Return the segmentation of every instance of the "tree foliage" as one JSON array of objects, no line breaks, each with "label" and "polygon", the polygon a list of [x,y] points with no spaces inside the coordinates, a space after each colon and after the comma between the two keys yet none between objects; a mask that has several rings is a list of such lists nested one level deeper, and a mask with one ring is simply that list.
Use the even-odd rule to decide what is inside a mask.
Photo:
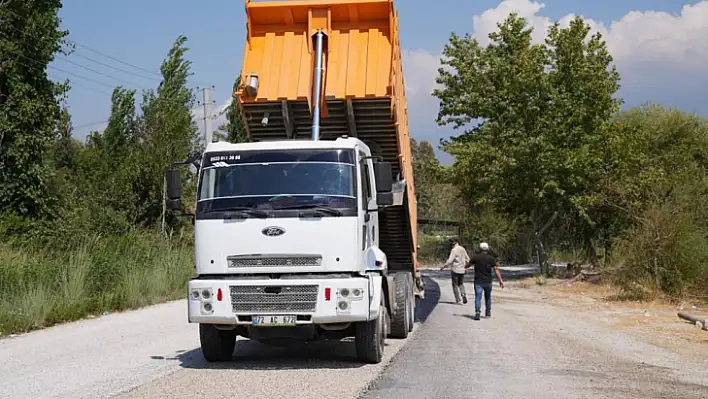
[{"label": "tree foliage", "polygon": [[[196,123],[193,119],[194,93],[187,83],[191,64],[186,58],[186,37],[181,36],[176,39],[161,67],[162,80],[157,89],[143,91],[139,110],[136,104],[136,91],[117,86],[111,95],[111,113],[105,130],[91,132],[83,144],[73,139],[71,117],[66,106],[60,109],[56,98],[55,104],[59,110],[50,127],[51,136],[45,145],[49,162],[43,165],[48,171],[46,186],[49,193],[57,196],[54,218],[47,218],[34,214],[44,226],[30,228],[45,240],[68,235],[81,236],[87,233],[124,234],[138,227],[150,228],[164,224],[165,228],[176,227],[184,222],[166,213],[163,208],[164,170],[175,161],[184,159],[199,146]],[[187,178],[186,189],[194,191],[194,179]],[[0,189],[8,190],[6,185],[0,185]],[[27,160],[37,162],[37,158]],[[193,173],[186,171],[188,177]]]},{"label": "tree foliage", "polygon": [[246,142],[247,140],[246,128],[239,110],[237,100],[233,94],[241,86],[241,76],[238,76],[233,86],[232,95],[232,99],[226,111],[226,123],[220,126],[219,130],[223,131],[225,140],[231,143],[239,143]]},{"label": "tree foliage", "polygon": [[[463,131],[459,136],[445,142],[443,148],[456,158],[446,175],[459,190],[467,212],[471,239],[497,242],[504,256],[518,260],[536,253],[544,260],[545,250],[582,253],[583,259],[599,265],[601,253],[609,274],[618,277],[623,286],[645,285],[675,295],[708,287],[708,208],[704,205],[708,199],[708,120],[657,106],[646,106],[620,112],[621,100],[616,96],[620,79],[600,33],[590,34],[590,27],[578,16],[565,28],[556,23],[549,28],[544,43],[532,43],[531,30],[524,19],[512,13],[489,37],[490,45],[483,46],[468,35],[461,37],[453,33],[444,51],[437,81],[442,87],[434,92],[441,102],[437,123]],[[425,189],[416,185],[425,202]]]},{"label": "tree foliage", "polygon": [[[116,309],[124,309],[177,298],[193,268],[189,255],[192,242],[189,234],[175,234],[191,228],[189,221],[166,212],[163,206],[164,170],[175,161],[183,160],[200,146],[192,113],[194,94],[188,83],[191,65],[187,58],[186,37],[180,35],[169,50],[160,70],[162,79],[158,87],[141,93],[117,86],[110,97],[111,113],[104,130],[91,132],[83,143],[74,138],[71,114],[64,97],[68,84],[52,82],[46,74],[47,67],[57,52],[68,53],[61,44],[66,32],[58,31],[60,1],[38,0],[4,2],[0,0],[0,285],[7,294],[0,299],[0,329],[7,332],[22,331]],[[185,170],[187,198],[195,191],[194,171]]]},{"label": "tree foliage", "polygon": [[156,92],[150,91],[143,94],[143,106],[142,129],[137,153],[140,159],[137,163],[136,178],[133,187],[137,195],[136,199],[140,205],[138,212],[138,220],[145,225],[149,225],[159,220],[163,211],[164,171],[175,161],[186,159],[190,153],[199,148],[199,139],[197,126],[191,113],[195,100],[194,90],[188,87],[187,80],[190,73],[191,61],[184,59],[188,49],[184,46],[187,40],[186,36],[180,36],[174,43],[161,67],[163,79]]},{"label": "tree foliage", "polygon": [[462,135],[447,143],[445,148],[456,157],[453,178],[467,198],[476,206],[489,206],[517,217],[537,230],[559,209],[569,215],[578,215],[576,229],[591,229],[596,223],[590,211],[595,199],[588,195],[588,188],[605,159],[604,147],[613,132],[608,128],[609,118],[618,110],[620,102],[615,98],[619,78],[600,34],[589,36],[589,27],[579,16],[565,29],[556,24],[550,28],[545,44],[532,44],[532,30],[524,19],[512,14],[489,36],[491,43],[485,48],[467,34],[463,39],[453,34],[444,50],[443,64],[437,82],[443,86],[434,93],[440,100],[439,123],[466,129]]},{"label": "tree foliage", "polygon": [[53,171],[47,159],[47,152],[54,141],[56,122],[60,114],[58,99],[65,91],[64,85],[55,83],[47,77],[46,67],[54,58],[55,54],[66,50],[62,45],[62,40],[69,33],[59,29],[60,20],[56,13],[61,7],[61,0],[29,0],[6,2],[0,9],[0,213],[13,212],[23,217],[36,218],[55,216],[56,194],[48,190],[51,185]]},{"label": "tree foliage", "polygon": [[57,170],[63,170],[70,174],[75,172],[77,165],[77,154],[80,149],[80,144],[72,138],[73,128],[70,114],[68,109],[65,105],[61,109],[56,128],[56,143],[53,150],[53,159],[54,165]]}]

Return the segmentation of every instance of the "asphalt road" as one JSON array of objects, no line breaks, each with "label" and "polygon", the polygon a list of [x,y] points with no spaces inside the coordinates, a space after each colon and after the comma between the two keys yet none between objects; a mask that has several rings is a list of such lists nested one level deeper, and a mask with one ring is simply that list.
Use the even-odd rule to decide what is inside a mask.
[{"label": "asphalt road", "polygon": [[[449,274],[428,271],[426,299],[418,305],[416,330],[407,340],[388,340],[383,364],[362,365],[354,361],[352,343],[323,343],[278,348],[245,341],[236,348],[233,361],[219,365],[208,365],[200,356],[197,326],[186,323],[185,305],[182,301],[60,326],[0,341],[0,398],[237,398],[242,397],[339,398],[605,398],[708,397],[708,373],[669,351],[642,343],[629,336],[575,320],[569,311],[548,306],[521,289],[511,287],[502,291],[494,287],[493,319],[471,320],[472,302],[464,306],[453,305]],[[522,267],[505,272],[508,279],[529,272]]]}]

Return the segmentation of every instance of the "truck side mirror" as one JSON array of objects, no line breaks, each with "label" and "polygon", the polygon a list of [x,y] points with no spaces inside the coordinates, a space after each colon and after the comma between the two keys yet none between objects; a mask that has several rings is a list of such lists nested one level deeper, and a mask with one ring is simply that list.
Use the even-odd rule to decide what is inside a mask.
[{"label": "truck side mirror", "polygon": [[376,189],[377,193],[385,193],[392,192],[393,186],[392,167],[390,162],[375,162],[374,165],[374,172],[376,185]]},{"label": "truck side mirror", "polygon": [[181,209],[182,186],[181,175],[179,169],[175,168],[170,168],[165,173],[167,189],[167,198],[166,204],[168,209],[173,210],[177,210]]}]

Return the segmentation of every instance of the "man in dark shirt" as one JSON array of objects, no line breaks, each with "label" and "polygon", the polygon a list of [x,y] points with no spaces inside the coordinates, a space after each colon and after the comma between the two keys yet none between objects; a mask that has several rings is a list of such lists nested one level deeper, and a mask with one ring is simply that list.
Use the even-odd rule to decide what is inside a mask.
[{"label": "man in dark shirt", "polygon": [[487,243],[480,243],[480,252],[475,254],[470,261],[470,267],[474,265],[475,309],[475,320],[480,320],[482,294],[484,294],[485,304],[485,314],[487,318],[491,317],[491,297],[493,276],[492,271],[496,274],[501,288],[505,287],[504,286],[503,280],[497,266],[495,257],[489,253],[489,247]]}]

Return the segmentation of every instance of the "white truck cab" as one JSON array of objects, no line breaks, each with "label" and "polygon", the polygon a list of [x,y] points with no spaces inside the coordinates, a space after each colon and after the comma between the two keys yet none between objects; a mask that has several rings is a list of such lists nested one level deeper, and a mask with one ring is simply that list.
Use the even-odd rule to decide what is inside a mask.
[{"label": "white truck cab", "polygon": [[[202,350],[207,361],[231,360],[237,335],[265,342],[282,339],[310,339],[355,337],[358,359],[368,362],[380,362],[385,338],[391,331],[391,308],[403,313],[405,336],[413,327],[414,298],[410,273],[389,274],[386,254],[379,249],[379,212],[383,207],[401,206],[400,195],[393,195],[391,164],[372,157],[369,147],[359,139],[342,137],[334,140],[289,140],[234,144],[221,142],[209,143],[198,162],[198,182],[195,218],[195,258],[196,276],[188,282],[188,321],[199,324]],[[174,168],[167,171],[168,207],[175,210],[181,209],[180,169]]]}]

